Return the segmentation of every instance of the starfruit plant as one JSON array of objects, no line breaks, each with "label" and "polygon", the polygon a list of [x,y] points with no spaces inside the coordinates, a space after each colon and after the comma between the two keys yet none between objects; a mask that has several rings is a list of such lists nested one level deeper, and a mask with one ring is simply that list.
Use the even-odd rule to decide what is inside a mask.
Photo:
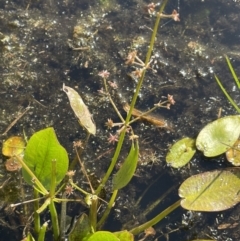
[{"label": "starfruit plant", "polygon": [[[172,205],[152,219],[145,223],[128,231],[124,231],[113,233],[106,231],[101,231],[101,228],[107,218],[116,199],[119,189],[123,188],[128,184],[135,172],[138,159],[139,148],[137,139],[133,138],[131,147],[129,153],[120,169],[113,178],[113,192],[102,218],[98,221],[97,214],[97,210],[99,199],[99,195],[112,173],[120,155],[125,137],[126,132],[132,122],[131,119],[132,113],[147,70],[151,61],[151,57],[156,36],[161,17],[167,17],[162,13],[168,0],[164,0],[161,5],[160,9],[156,15],[156,20],[145,61],[141,63],[142,67],[140,77],[128,111],[126,119],[121,118],[123,123],[119,137],[118,143],[109,167],[97,188],[90,194],[74,184],[72,178],[69,178],[69,183],[75,188],[84,194],[89,205],[89,215],[82,215],[75,224],[73,231],[69,236],[69,241],[82,240],[86,241],[105,240],[113,241],[121,240],[125,240],[129,241],[133,240],[133,236],[156,224],[179,206],[179,201]],[[65,182],[56,192],[56,187],[63,180],[68,168],[68,159],[66,151],[58,142],[55,134],[53,128],[47,128],[36,133],[31,137],[27,144],[24,156],[24,161],[17,157],[18,161],[23,165],[23,176],[27,183],[33,186],[35,191],[35,210],[34,221],[35,231],[38,235],[38,240],[43,240],[46,227],[45,222],[40,228],[40,214],[45,208],[49,208],[52,220],[54,241],[61,239],[59,230],[58,215],[55,208],[55,202],[65,202],[71,200],[57,198],[56,195],[61,192]],[[87,140],[90,134],[95,135],[96,131],[96,127],[89,111],[76,91],[65,85],[64,84],[63,90],[68,96],[70,104],[80,123],[88,133]],[[44,198],[43,204],[39,207],[39,194]],[[176,11],[170,17],[179,21]],[[81,164],[79,153],[78,151],[76,160]],[[29,241],[33,237],[29,234]],[[105,77],[103,82],[107,83]]]}]

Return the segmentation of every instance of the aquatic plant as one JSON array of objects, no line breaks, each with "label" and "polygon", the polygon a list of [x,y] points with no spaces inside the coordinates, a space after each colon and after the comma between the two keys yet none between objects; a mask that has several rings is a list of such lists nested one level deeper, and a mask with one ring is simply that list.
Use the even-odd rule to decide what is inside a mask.
[{"label": "aquatic plant", "polygon": [[[72,108],[80,123],[87,131],[88,135],[85,143],[76,142],[74,146],[76,153],[76,157],[71,164],[68,173],[68,158],[66,150],[59,144],[53,128],[48,128],[38,131],[31,137],[27,143],[23,159],[15,151],[11,155],[14,160],[22,165],[22,173],[26,182],[34,188],[34,224],[34,235],[39,241],[44,240],[45,234],[47,227],[47,223],[41,224],[40,215],[47,207],[51,216],[53,231],[53,237],[55,241],[60,240],[65,235],[66,203],[71,201],[78,202],[82,202],[82,200],[67,198],[75,188],[85,196],[85,205],[89,207],[89,216],[81,215],[69,236],[69,241],[78,240],[133,240],[133,236],[155,224],[161,220],[179,205],[179,202],[174,204],[146,223],[141,225],[136,228],[129,231],[123,231],[114,233],[103,231],[99,231],[107,218],[114,204],[119,190],[127,185],[135,173],[139,155],[138,136],[134,134],[131,124],[139,119],[144,118],[146,119],[148,114],[155,109],[161,107],[169,108],[174,102],[173,96],[169,95],[167,99],[156,104],[151,110],[146,113],[140,113],[133,121],[131,118],[135,104],[145,76],[146,71],[151,69],[151,56],[160,20],[161,17],[166,18],[170,17],[179,22],[178,14],[175,10],[171,15],[161,14],[168,0],[164,0],[161,5],[159,10],[156,14],[156,20],[145,61],[144,63],[138,56],[136,51],[131,52],[127,57],[126,64],[138,65],[140,69],[136,69],[135,73],[139,79],[131,103],[127,109],[127,118],[123,118],[117,108],[109,93],[107,83],[107,79],[109,75],[108,71],[103,71],[99,73],[103,80],[106,94],[121,121],[119,124],[114,123],[109,119],[107,123],[107,127],[120,126],[116,135],[110,135],[108,141],[112,143],[117,141],[117,146],[107,171],[97,187],[93,188],[81,158],[82,147],[85,146],[90,135],[95,135],[96,131],[96,127],[92,119],[91,114],[78,93],[73,89],[67,86],[63,85],[63,90],[68,96]],[[112,183],[114,189],[105,211],[99,221],[97,217],[99,202],[103,201],[100,194],[113,171],[116,164],[119,159],[120,152],[127,132],[130,133],[131,146],[129,153],[121,167],[114,176]],[[82,189],[79,185],[75,184],[73,179],[77,162],[79,162],[82,170],[88,181],[92,193],[90,193]],[[62,203],[62,209],[60,219],[55,207],[55,203]],[[13,209],[20,204],[24,205],[32,201],[27,201],[11,205]],[[34,240],[29,229],[26,240]],[[13,147],[11,143],[6,142],[5,146],[9,148]],[[58,197],[60,193],[64,193],[61,198]],[[114,88],[114,83],[108,83]],[[57,189],[59,183],[63,184]],[[67,172],[67,178],[64,177]],[[42,204],[40,200],[44,200]]]}]

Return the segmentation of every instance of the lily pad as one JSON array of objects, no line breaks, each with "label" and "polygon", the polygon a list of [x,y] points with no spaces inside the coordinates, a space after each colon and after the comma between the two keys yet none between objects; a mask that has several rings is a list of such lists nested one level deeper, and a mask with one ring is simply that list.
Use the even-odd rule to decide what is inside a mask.
[{"label": "lily pad", "polygon": [[3,144],[2,150],[2,154],[9,157],[16,156],[23,154],[25,146],[25,142],[23,138],[18,136],[13,136],[6,140]]},{"label": "lily pad", "polygon": [[219,119],[207,125],[202,129],[197,138],[196,143],[197,148],[204,153],[205,156],[210,157],[216,156],[221,154],[225,152],[229,149],[231,148],[238,138],[240,134],[240,116],[227,116]]},{"label": "lily pad", "polygon": [[181,167],[187,164],[191,159],[195,153],[196,152],[195,141],[194,139],[186,137],[176,142],[170,149],[166,157],[166,162],[172,166],[172,167],[177,168]]},{"label": "lily pad", "polygon": [[237,140],[231,149],[230,149],[226,152],[226,156],[227,160],[233,164],[235,166],[240,166],[240,140]]},{"label": "lily pad", "polygon": [[237,204],[240,200],[240,169],[236,168],[232,168],[232,169],[211,171],[192,176],[183,182],[179,189],[179,197],[183,198],[181,202],[181,206],[186,209],[196,211],[220,211],[228,209],[232,207]]}]

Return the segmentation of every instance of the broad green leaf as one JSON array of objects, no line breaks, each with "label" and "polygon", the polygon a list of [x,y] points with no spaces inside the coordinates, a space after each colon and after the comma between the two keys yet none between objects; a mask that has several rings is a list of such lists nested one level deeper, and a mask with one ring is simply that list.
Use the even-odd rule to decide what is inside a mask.
[{"label": "broad green leaf", "polygon": [[135,146],[133,141],[129,154],[121,167],[118,172],[114,175],[113,180],[113,189],[115,190],[120,189],[124,187],[129,183],[135,172],[137,166],[138,160],[138,156],[139,150],[138,143],[136,140],[136,144]]},{"label": "broad green leaf", "polygon": [[134,237],[132,233],[131,233],[126,230],[124,230],[122,231],[112,233],[120,240],[118,241],[134,241]]},{"label": "broad green leaf", "polygon": [[100,231],[96,232],[89,237],[86,241],[119,241],[119,240],[113,233],[106,231]]},{"label": "broad green leaf", "polygon": [[[49,190],[51,181],[52,160],[56,160],[56,183],[58,184],[64,177],[68,169],[68,156],[66,151],[59,143],[53,128],[47,128],[33,134],[27,144],[24,156],[24,161],[26,164],[33,172],[39,180],[44,186],[45,188]],[[32,179],[27,172],[23,168],[23,174],[25,181],[32,185]]]},{"label": "broad green leaf", "polygon": [[195,141],[194,139],[186,137],[176,142],[170,149],[166,157],[166,162],[172,166],[172,167],[177,168],[182,167],[188,163],[196,152]]},{"label": "broad green leaf", "polygon": [[83,213],[79,219],[78,219],[74,225],[72,232],[69,235],[68,240],[71,241],[82,241],[87,238],[91,231],[91,227],[88,216],[84,213]]},{"label": "broad green leaf", "polygon": [[11,137],[5,141],[4,141],[2,149],[2,154],[9,157],[16,156],[23,154],[25,146],[25,142],[22,137],[16,136],[12,136],[14,137]]},{"label": "broad green leaf", "polygon": [[82,99],[78,93],[73,89],[63,84],[63,90],[67,95],[69,99],[70,104],[72,109],[79,120],[80,125],[82,125],[90,134],[95,135],[96,133],[96,126],[94,122],[91,114],[88,109],[88,108],[84,103]]},{"label": "broad green leaf", "polygon": [[232,207],[237,204],[240,200],[240,169],[236,168],[232,168],[232,169],[211,171],[192,176],[183,182],[179,189],[179,197],[183,198],[181,202],[181,206],[186,209],[196,211],[220,211],[228,209]]},{"label": "broad green leaf", "polygon": [[230,149],[226,152],[226,156],[227,160],[233,164],[235,166],[240,166],[240,140],[237,140],[231,149]]},{"label": "broad green leaf", "polygon": [[221,154],[225,152],[229,149],[231,148],[238,138],[240,134],[240,116],[238,115],[236,116],[227,116],[214,121],[203,128],[199,134],[196,141],[196,145],[199,150],[203,152],[205,156],[210,157],[216,156]]}]

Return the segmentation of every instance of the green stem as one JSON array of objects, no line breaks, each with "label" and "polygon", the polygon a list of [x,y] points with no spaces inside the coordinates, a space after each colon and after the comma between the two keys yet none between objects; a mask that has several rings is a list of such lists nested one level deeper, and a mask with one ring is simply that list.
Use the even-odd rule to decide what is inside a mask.
[{"label": "green stem", "polygon": [[45,235],[48,224],[46,221],[42,226],[39,233],[38,240],[39,241],[44,241],[45,237]]},{"label": "green stem", "polygon": [[73,183],[72,179],[69,179],[69,181],[70,185],[74,187],[74,188],[78,190],[87,196],[87,195],[91,195],[91,194],[82,189],[75,184]]},{"label": "green stem", "polygon": [[39,194],[34,188],[34,199],[37,199],[34,202],[34,229],[36,234],[38,234],[40,231],[40,217],[39,213],[35,212],[39,209],[39,203],[38,196],[39,198]]},{"label": "green stem", "polygon": [[111,210],[111,209],[113,206],[118,193],[118,190],[114,190],[112,194],[111,198],[106,209],[103,214],[103,215],[97,224],[97,228],[98,230],[101,229],[101,228],[108,216]]},{"label": "green stem", "polygon": [[[102,180],[101,184],[98,187],[96,191],[96,195],[98,195],[104,186],[112,172],[115,166],[122,148],[123,143],[126,131],[126,127],[129,123],[132,113],[134,107],[139,93],[145,76],[146,69],[144,69],[142,73],[142,75],[137,85],[136,90],[131,103],[129,112],[128,113],[125,122],[125,127],[122,131],[120,135],[116,150],[112,159],[109,167],[105,175]],[[163,11],[166,5],[168,0],[163,0],[163,2],[157,15],[157,17],[153,31],[151,38],[150,45],[147,54],[145,62],[145,66],[147,66],[150,60],[155,40],[158,28],[160,21],[161,14]]]},{"label": "green stem", "polygon": [[235,81],[239,89],[240,87],[240,82],[234,70],[234,68],[233,68],[231,63],[228,57],[226,56],[225,56],[228,66]]},{"label": "green stem", "polygon": [[90,211],[89,215],[91,226],[94,232],[96,231],[97,217],[98,210],[97,212],[98,204],[98,199],[96,195],[94,195],[92,200],[91,201]]},{"label": "green stem", "polygon": [[22,166],[32,178],[34,185],[39,189],[39,193],[40,191],[43,195],[47,195],[48,193],[48,192],[42,184],[34,174],[31,169],[27,166],[23,160],[17,156],[14,156],[17,158],[18,162],[20,162]]},{"label": "green stem", "polygon": [[233,100],[229,95],[225,89],[216,75],[214,75],[217,82],[219,86],[229,101],[232,105],[237,111],[239,114],[240,112],[240,110],[236,104]]},{"label": "green stem", "polygon": [[49,205],[49,207],[52,223],[53,231],[54,241],[58,241],[60,235],[59,226],[58,218],[54,202],[53,201],[52,199]]},{"label": "green stem", "polygon": [[159,222],[169,214],[174,211],[174,210],[180,206],[180,204],[181,200],[179,200],[172,205],[167,208],[159,214],[149,221],[129,231],[131,233],[134,235],[136,235],[142,232],[146,229],[154,225]]}]

